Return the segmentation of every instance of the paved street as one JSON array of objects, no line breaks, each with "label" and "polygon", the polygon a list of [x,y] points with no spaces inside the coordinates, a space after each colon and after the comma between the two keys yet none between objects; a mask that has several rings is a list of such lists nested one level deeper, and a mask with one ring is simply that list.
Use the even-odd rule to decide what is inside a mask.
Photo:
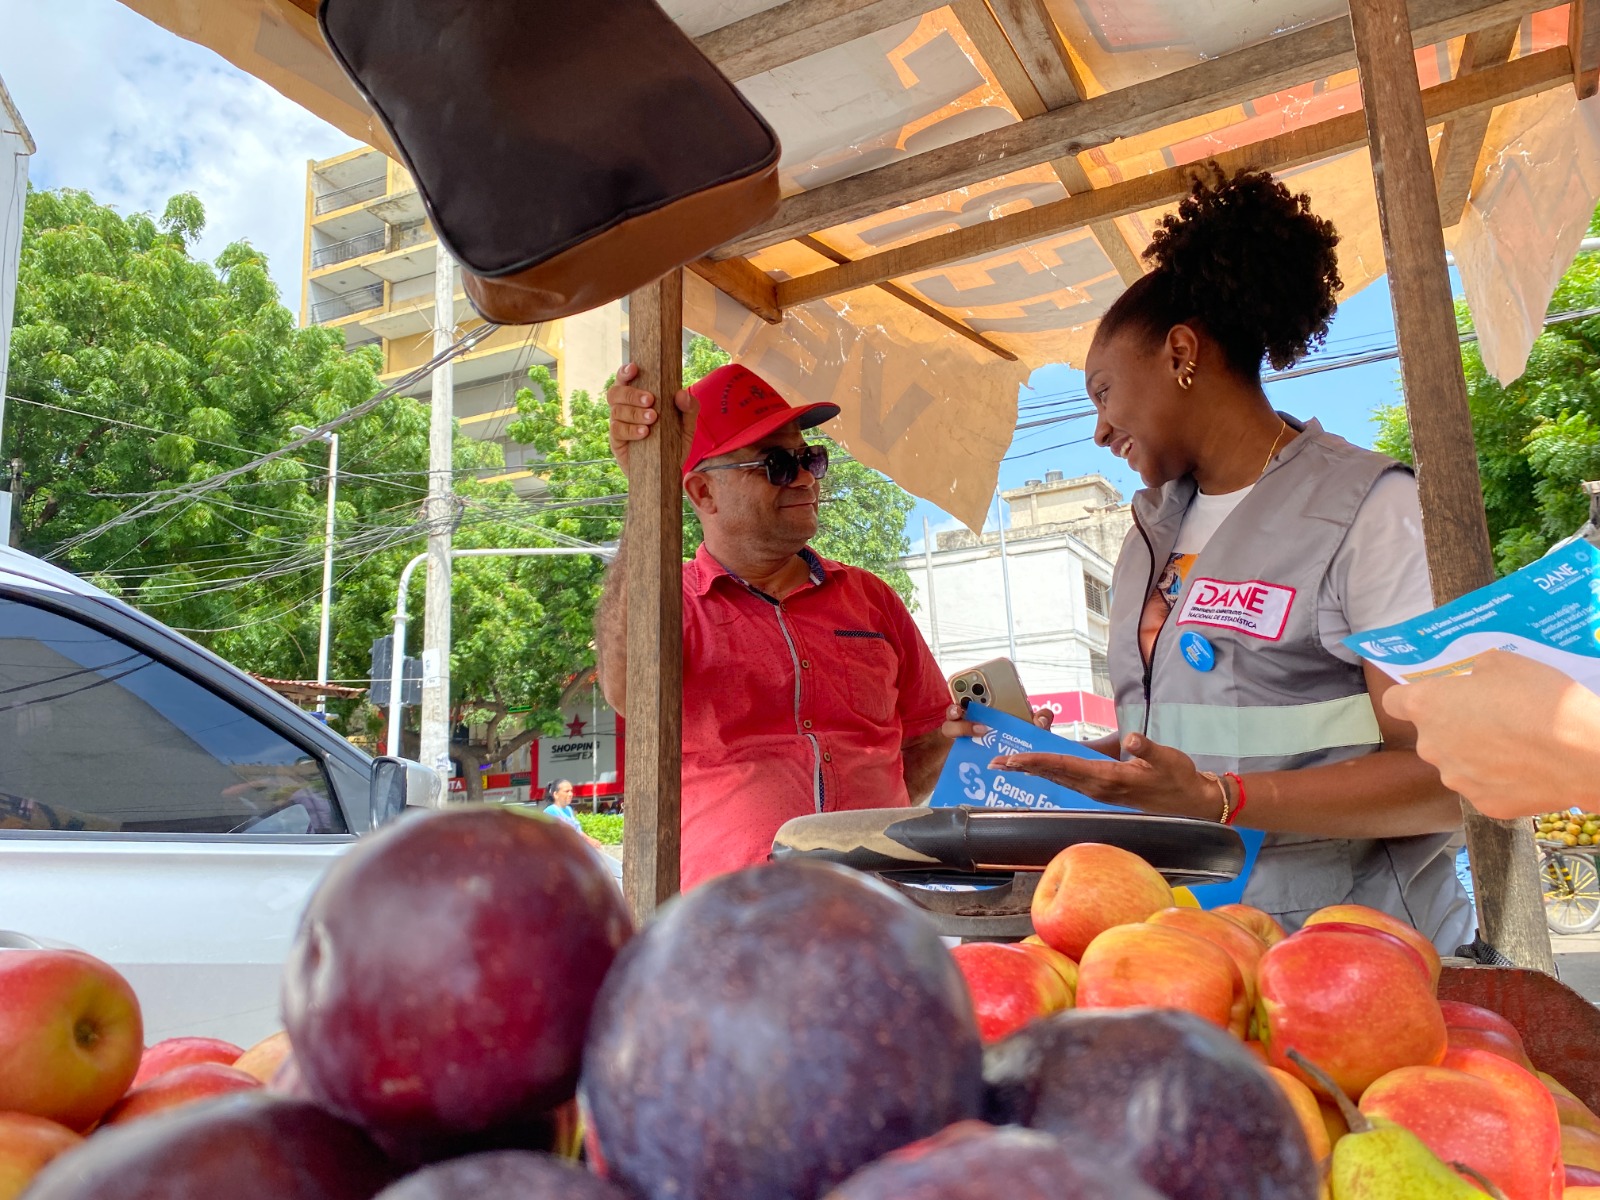
[{"label": "paved street", "polygon": [[1576,935],[1551,935],[1560,978],[1592,1002],[1600,1003],[1600,931]]}]

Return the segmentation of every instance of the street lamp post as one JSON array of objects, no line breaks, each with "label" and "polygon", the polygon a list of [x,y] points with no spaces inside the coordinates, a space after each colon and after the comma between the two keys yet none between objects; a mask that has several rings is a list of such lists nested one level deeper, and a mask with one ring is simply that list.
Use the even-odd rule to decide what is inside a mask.
[{"label": "street lamp post", "polygon": [[[329,449],[323,576],[321,603],[317,683],[325,689],[328,681],[330,648],[330,617],[333,567],[336,495],[339,448],[339,433],[330,431],[322,434],[320,438],[328,443]],[[316,711],[326,720],[326,691],[318,695]],[[312,435],[315,431],[303,425],[294,425],[290,432],[301,437]]]}]

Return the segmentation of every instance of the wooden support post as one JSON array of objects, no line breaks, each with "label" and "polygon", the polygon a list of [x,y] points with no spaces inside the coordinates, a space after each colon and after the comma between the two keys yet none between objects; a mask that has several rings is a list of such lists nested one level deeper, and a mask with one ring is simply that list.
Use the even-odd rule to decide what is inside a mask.
[{"label": "wooden support post", "polygon": [[627,663],[626,820],[624,824],[624,889],[636,922],[642,923],[679,888],[680,807],[682,708],[682,501],[680,468],[685,451],[683,426],[673,400],[681,386],[682,344],[682,273],[678,270],[631,295],[629,315],[631,355],[640,372],[636,386],[655,395],[660,415],[655,433],[631,449],[627,571]]},{"label": "wooden support post", "polygon": [[[1444,126],[1434,164],[1435,183],[1439,198],[1441,223],[1448,230],[1461,222],[1493,113],[1492,109],[1449,121]],[[1468,34],[1463,46],[1458,76],[1483,70],[1507,62],[1520,30],[1520,23],[1512,22]]]},{"label": "wooden support post", "polygon": [[[1364,101],[1405,396],[1418,475],[1429,567],[1435,601],[1440,604],[1493,581],[1494,573],[1425,122],[1405,0],[1351,0],[1351,21]],[[1481,929],[1484,938],[1516,964],[1553,973],[1554,965],[1544,914],[1531,829],[1527,822],[1495,822],[1463,804]]]},{"label": "wooden support post", "polygon": [[1600,86],[1600,4],[1593,0],[1573,0],[1569,6],[1569,21],[1568,44],[1572,55],[1574,72],[1573,77],[1575,91],[1580,100],[1594,96]]}]

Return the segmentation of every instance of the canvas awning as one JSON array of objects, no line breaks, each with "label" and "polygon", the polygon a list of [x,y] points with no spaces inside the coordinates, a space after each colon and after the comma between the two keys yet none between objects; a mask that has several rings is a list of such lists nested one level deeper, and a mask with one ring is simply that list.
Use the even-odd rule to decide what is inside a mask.
[{"label": "canvas awning", "polygon": [[[1070,0],[672,0],[664,7],[740,85],[782,138],[785,205],[776,220],[742,238],[702,271],[738,298],[734,303],[696,277],[686,283],[686,320],[801,400],[835,400],[844,410],[831,431],[855,456],[974,526],[980,526],[1015,426],[1017,388],[1044,363],[1081,363],[1098,316],[1140,270],[1138,256],[1159,217],[1188,187],[1185,165],[1209,159],[1277,169],[1339,228],[1346,296],[1385,272],[1350,25],[1339,0],[1149,0],[1105,4]],[[1546,304],[1600,197],[1600,124],[1574,96],[1566,7],[1538,11],[1538,0],[1414,0],[1410,7],[1418,71],[1433,131],[1443,210],[1490,364],[1508,378],[1520,373]],[[358,139],[387,148],[385,135],[320,42],[310,0],[123,0],[177,34],[207,46]]]}]

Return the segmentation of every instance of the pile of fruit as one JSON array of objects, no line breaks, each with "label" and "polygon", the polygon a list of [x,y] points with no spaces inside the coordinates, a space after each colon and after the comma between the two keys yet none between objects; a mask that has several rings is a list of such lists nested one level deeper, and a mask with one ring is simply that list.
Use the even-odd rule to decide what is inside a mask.
[{"label": "pile of fruit", "polygon": [[1568,846],[1588,846],[1600,844],[1600,814],[1570,810],[1542,814],[1535,818],[1536,838],[1541,841]]},{"label": "pile of fruit", "polygon": [[0,1200],[760,1200],[1471,1200],[1600,1200],[1600,1117],[1529,1062],[1516,1029],[1493,1012],[1438,1000],[1439,956],[1415,930],[1358,905],[1325,909],[1291,937],[1258,909],[1181,907],[1164,879],[1137,857],[1110,846],[1075,845],[1051,863],[1034,898],[1034,939],[947,949],[924,915],[891,889],[838,867],[785,862],[721,877],[674,901],[635,934],[614,885],[575,832],[543,817],[472,807],[408,817],[340,860],[311,901],[285,970],[284,1032],[247,1051],[199,1038],[143,1046],[137,1001],[109,966],[78,952],[0,951]]}]

